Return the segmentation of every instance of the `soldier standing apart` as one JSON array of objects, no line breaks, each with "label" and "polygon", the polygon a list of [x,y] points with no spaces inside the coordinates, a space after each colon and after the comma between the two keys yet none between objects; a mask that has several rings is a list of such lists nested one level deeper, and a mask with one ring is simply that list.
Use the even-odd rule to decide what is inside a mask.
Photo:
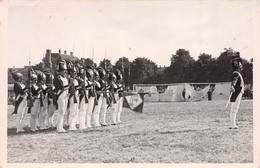
[{"label": "soldier standing apart", "polygon": [[[94,95],[96,94],[95,99],[96,99],[97,103],[95,104],[94,102],[94,106],[93,119],[94,125],[95,127],[99,127],[101,126],[100,123],[100,117],[99,119],[102,102],[102,99],[100,99],[100,93],[97,93],[99,94],[94,93],[96,91],[93,91],[93,93]],[[100,90],[101,88],[101,86],[99,82],[98,83],[99,79],[99,74],[97,70],[95,68],[94,70],[94,82],[93,80],[94,84],[95,90]]]},{"label": "soldier standing apart", "polygon": [[78,112],[78,108],[79,94],[77,89],[79,85],[78,80],[76,78],[76,70],[73,64],[71,63],[69,64],[68,65],[69,83],[70,83],[69,92],[69,110],[68,114],[69,114],[68,118],[69,130],[77,130],[76,125]]},{"label": "soldier standing apart", "polygon": [[118,105],[116,111],[116,116],[117,114],[116,121],[117,123],[121,123],[121,114],[123,106],[124,97],[123,97],[124,95],[123,90],[124,92],[123,87],[124,87],[123,84],[123,77],[121,72],[119,72],[121,71],[117,69],[115,73],[116,77],[117,77],[116,84],[118,85],[118,89],[117,90],[119,98],[118,103]]},{"label": "soldier standing apart", "polygon": [[14,85],[15,99],[15,111],[12,113],[17,114],[18,114],[17,121],[17,133],[20,132],[24,132],[23,126],[23,122],[24,116],[27,110],[27,103],[28,89],[23,82],[23,75],[20,73],[14,72],[13,74],[12,72],[12,77],[13,77],[15,81]]},{"label": "soldier standing apart", "polygon": [[54,84],[57,96],[58,113],[57,120],[57,132],[61,132],[59,133],[66,132],[66,131],[63,127],[63,122],[64,116],[66,112],[68,100],[68,91],[69,85],[68,80],[66,77],[65,70],[67,69],[66,62],[62,59],[61,59],[57,61],[57,75],[54,79]]},{"label": "soldier standing apart", "polygon": [[236,129],[238,128],[236,124],[236,117],[239,107],[242,96],[244,92],[244,83],[243,78],[241,74],[242,68],[243,70],[242,61],[240,57],[240,53],[238,52],[232,56],[232,60],[231,62],[233,70],[231,88],[231,93],[232,93],[230,101],[231,103],[230,120],[231,124],[230,129]]},{"label": "soldier standing apart", "polygon": [[42,130],[46,128],[45,125],[45,121],[47,114],[48,103],[47,94],[46,77],[46,75],[42,72],[41,71],[38,75],[38,85],[40,89],[41,87],[42,92],[40,94],[40,101],[42,101],[40,106],[39,119],[40,130]]},{"label": "soldier standing apart", "polygon": [[92,69],[87,69],[86,71],[86,75],[88,80],[88,84],[86,88],[86,92],[88,96],[88,102],[86,106],[87,106],[86,111],[86,125],[89,129],[90,128],[92,127],[91,122],[91,118],[94,106],[94,104],[95,94],[93,89],[94,85],[93,81],[92,83],[94,77],[94,73]]},{"label": "soldier standing apart", "polygon": [[31,88],[31,92],[33,100],[33,106],[31,108],[31,120],[30,118],[31,131],[35,132],[35,131],[39,130],[37,128],[37,122],[36,124],[37,116],[38,118],[40,112],[40,108],[43,107],[42,96],[42,88],[40,88],[37,84],[37,76],[36,74],[32,74],[31,77],[31,84],[32,84]]}]

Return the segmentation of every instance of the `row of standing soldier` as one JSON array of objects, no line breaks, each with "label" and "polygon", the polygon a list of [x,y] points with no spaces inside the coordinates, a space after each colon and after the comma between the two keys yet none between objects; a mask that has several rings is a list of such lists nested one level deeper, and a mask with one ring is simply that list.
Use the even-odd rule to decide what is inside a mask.
[{"label": "row of standing soldier", "polygon": [[[72,63],[71,61],[66,62],[65,60],[59,59],[56,64],[56,75],[54,76],[51,69],[46,69],[42,72],[33,70],[31,67],[28,72],[29,82],[27,85],[23,82],[23,75],[18,72],[13,72],[12,75],[15,80],[14,88],[15,96],[15,110],[13,113],[18,114],[17,125],[17,132],[24,132],[23,125],[24,117],[27,111],[31,114],[30,123],[31,131],[37,131],[37,126],[36,121],[39,120],[39,129],[44,129],[54,127],[53,117],[56,109],[57,111],[57,119],[56,124],[57,132],[67,132],[64,128],[64,117],[67,111],[66,120],[70,130],[81,130],[92,127],[107,126],[106,117],[107,108],[110,107],[112,112],[112,126],[122,122],[120,121],[123,103],[123,75],[120,70],[116,69],[116,71],[108,70],[101,67],[94,68],[94,66],[84,66],[85,64],[81,62]],[[79,125],[77,129],[76,125]]]}]

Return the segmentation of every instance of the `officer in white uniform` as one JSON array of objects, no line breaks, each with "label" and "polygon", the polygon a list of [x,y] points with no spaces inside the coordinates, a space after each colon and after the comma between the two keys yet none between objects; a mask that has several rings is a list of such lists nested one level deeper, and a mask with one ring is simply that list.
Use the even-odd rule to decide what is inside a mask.
[{"label": "officer in white uniform", "polygon": [[231,62],[233,70],[231,88],[231,93],[232,93],[230,101],[231,102],[230,119],[230,129],[237,129],[236,118],[239,107],[243,93],[244,93],[244,83],[243,78],[241,74],[241,72],[243,68],[242,64],[242,60],[240,57],[240,53],[238,52],[232,56],[232,60]]}]

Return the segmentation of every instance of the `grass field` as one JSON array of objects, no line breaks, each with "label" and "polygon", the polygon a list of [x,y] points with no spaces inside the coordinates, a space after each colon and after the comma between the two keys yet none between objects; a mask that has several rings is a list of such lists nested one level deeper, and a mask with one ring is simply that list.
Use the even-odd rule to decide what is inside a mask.
[{"label": "grass field", "polygon": [[[82,132],[77,131],[63,134],[56,133],[55,130],[48,130],[34,133],[30,133],[29,120],[30,117],[28,113],[25,118],[25,128],[26,132],[21,134],[16,134],[15,124],[16,116],[9,116],[13,110],[12,106],[8,106],[8,135],[7,158],[8,163],[109,163],[253,163],[253,100],[242,100],[237,118],[238,129],[229,130],[229,112],[230,108],[225,108],[225,101],[216,101],[165,103],[147,103],[145,104],[143,113],[137,113],[124,108],[122,116],[122,124],[114,126],[86,129]],[[108,122],[110,122],[111,114],[108,110]]]}]

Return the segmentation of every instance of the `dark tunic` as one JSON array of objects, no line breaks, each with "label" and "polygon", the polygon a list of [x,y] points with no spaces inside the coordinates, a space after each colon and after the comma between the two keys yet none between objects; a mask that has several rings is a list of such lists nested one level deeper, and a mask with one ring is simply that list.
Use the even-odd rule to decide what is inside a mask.
[{"label": "dark tunic", "polygon": [[232,79],[232,84],[230,84],[234,87],[235,91],[236,92],[233,92],[231,96],[231,100],[229,101],[234,102],[235,102],[238,96],[242,91],[243,94],[244,90],[244,84],[242,76],[239,72],[235,71],[234,71],[232,75],[233,81]]}]

